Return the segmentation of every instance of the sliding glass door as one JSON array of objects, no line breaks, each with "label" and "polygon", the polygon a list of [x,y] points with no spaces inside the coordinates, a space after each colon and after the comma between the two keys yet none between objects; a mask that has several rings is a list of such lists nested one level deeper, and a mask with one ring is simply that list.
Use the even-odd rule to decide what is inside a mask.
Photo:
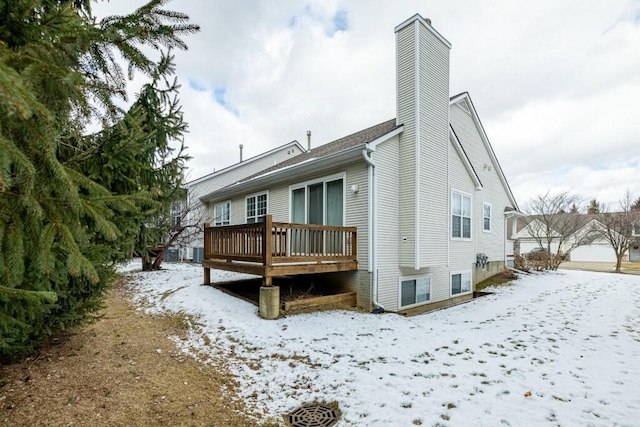
[{"label": "sliding glass door", "polygon": [[[291,189],[291,219],[293,223],[344,226],[344,178],[339,178],[303,184],[299,187]],[[294,230],[292,237],[292,249],[297,253],[317,254],[325,252],[335,253],[343,247],[342,239],[336,237],[334,233],[329,233],[318,230]]]}]

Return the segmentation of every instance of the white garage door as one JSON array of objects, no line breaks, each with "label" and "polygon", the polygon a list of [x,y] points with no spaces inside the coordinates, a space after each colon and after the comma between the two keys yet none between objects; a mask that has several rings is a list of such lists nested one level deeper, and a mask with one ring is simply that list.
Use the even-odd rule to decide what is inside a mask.
[{"label": "white garage door", "polygon": [[571,251],[571,261],[600,262],[615,262],[616,260],[615,253],[611,246],[607,245],[592,245],[581,246]]}]

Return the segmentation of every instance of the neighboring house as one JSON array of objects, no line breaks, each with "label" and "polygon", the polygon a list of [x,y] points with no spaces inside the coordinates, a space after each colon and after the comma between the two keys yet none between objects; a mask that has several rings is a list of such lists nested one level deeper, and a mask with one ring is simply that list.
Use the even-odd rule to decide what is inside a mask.
[{"label": "neighboring house", "polygon": [[[562,255],[569,252],[568,259],[572,261],[589,262],[616,262],[616,254],[609,241],[601,237],[595,238],[588,243],[577,246],[574,243],[578,241],[575,236],[583,236],[606,227],[597,219],[598,214],[577,214],[576,219],[581,226],[575,234],[566,239],[559,251]],[[533,216],[528,216],[514,219],[514,232],[511,237],[519,242],[519,254],[524,254],[541,245],[534,236],[546,235],[545,224]],[[551,233],[551,253],[558,253],[559,234],[552,229]],[[631,253],[632,245],[629,252],[624,259],[628,258]],[[542,239],[543,246],[546,247],[546,240]]]},{"label": "neighboring house", "polygon": [[[511,234],[510,239],[519,241],[519,249],[518,253],[521,255],[528,253],[532,250],[541,246],[540,242],[536,238],[535,236],[546,235],[545,224],[541,221],[535,218],[529,217],[514,217],[512,223],[514,227]],[[551,234],[552,238],[550,248],[551,253],[557,253],[558,249],[558,233],[552,230]],[[546,242],[543,241],[543,247],[546,247]]]},{"label": "neighboring house", "polygon": [[[504,270],[507,258],[512,256],[510,243],[507,239],[506,217],[521,214],[468,93],[449,96],[449,43],[429,22],[417,14],[396,27],[397,117],[321,146],[202,197],[210,213],[229,208],[230,224],[256,223],[269,213],[275,222],[357,227],[357,271],[349,271],[339,266],[327,276],[336,288],[357,292],[359,306],[369,309],[376,307],[395,312],[403,312],[441,307],[472,298],[475,283]],[[280,224],[264,234],[273,238],[283,254],[293,253],[296,233],[283,231],[292,226]],[[240,228],[228,227],[214,235],[219,248],[231,241],[246,243],[248,238],[240,239],[231,233]],[[230,254],[226,263],[204,263],[214,268],[242,270],[244,264],[233,262]],[[320,261],[330,261],[330,254],[326,253]],[[263,271],[272,271],[265,263]],[[287,272],[295,271],[287,264]]]},{"label": "neighboring house", "polygon": [[[261,154],[239,162],[230,166],[185,183],[187,191],[187,200],[183,202],[191,210],[187,214],[186,223],[199,222],[209,222],[216,225],[230,225],[230,207],[228,203],[219,203],[215,210],[206,211],[200,201],[201,197],[260,171],[293,158],[306,151],[298,142],[295,140]],[[203,247],[202,237],[191,242],[184,249],[183,258],[193,259],[193,248]],[[180,208],[184,207],[181,203]]]},{"label": "neighboring house", "polygon": [[633,239],[630,245],[629,250],[629,262],[640,262],[640,222],[633,225],[632,231],[632,235]]}]

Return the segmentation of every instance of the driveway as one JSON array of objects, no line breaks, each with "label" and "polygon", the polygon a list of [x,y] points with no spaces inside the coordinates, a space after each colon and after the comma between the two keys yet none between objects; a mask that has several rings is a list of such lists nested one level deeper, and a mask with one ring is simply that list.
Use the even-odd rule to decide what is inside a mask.
[{"label": "driveway", "polygon": [[[615,263],[607,262],[594,262],[572,261],[565,261],[560,265],[559,269],[599,272],[614,272],[615,268]],[[621,273],[640,275],[640,263],[635,263],[623,262],[621,268]]]}]

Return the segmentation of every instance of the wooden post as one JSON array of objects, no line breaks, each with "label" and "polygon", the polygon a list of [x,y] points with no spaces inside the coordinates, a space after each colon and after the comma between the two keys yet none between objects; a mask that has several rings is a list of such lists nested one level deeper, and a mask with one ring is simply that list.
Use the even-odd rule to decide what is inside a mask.
[{"label": "wooden post", "polygon": [[[206,258],[206,254],[211,252],[211,248],[210,233],[208,230],[210,227],[210,223],[204,223],[204,249],[203,260],[207,259]],[[203,281],[205,285],[210,285],[211,282],[210,277],[210,268],[204,267],[204,279]]]},{"label": "wooden post", "polygon": [[357,261],[357,230],[353,232],[351,237],[352,239],[352,255],[355,261],[356,259]]},{"label": "wooden post", "polygon": [[272,279],[267,272],[272,265],[272,216],[268,214],[264,216],[262,235],[262,252],[263,264],[265,272],[263,279],[263,286],[272,286]]},{"label": "wooden post", "polygon": [[262,235],[262,245],[263,265],[266,267],[271,267],[272,265],[272,215],[268,214],[264,216]]}]

